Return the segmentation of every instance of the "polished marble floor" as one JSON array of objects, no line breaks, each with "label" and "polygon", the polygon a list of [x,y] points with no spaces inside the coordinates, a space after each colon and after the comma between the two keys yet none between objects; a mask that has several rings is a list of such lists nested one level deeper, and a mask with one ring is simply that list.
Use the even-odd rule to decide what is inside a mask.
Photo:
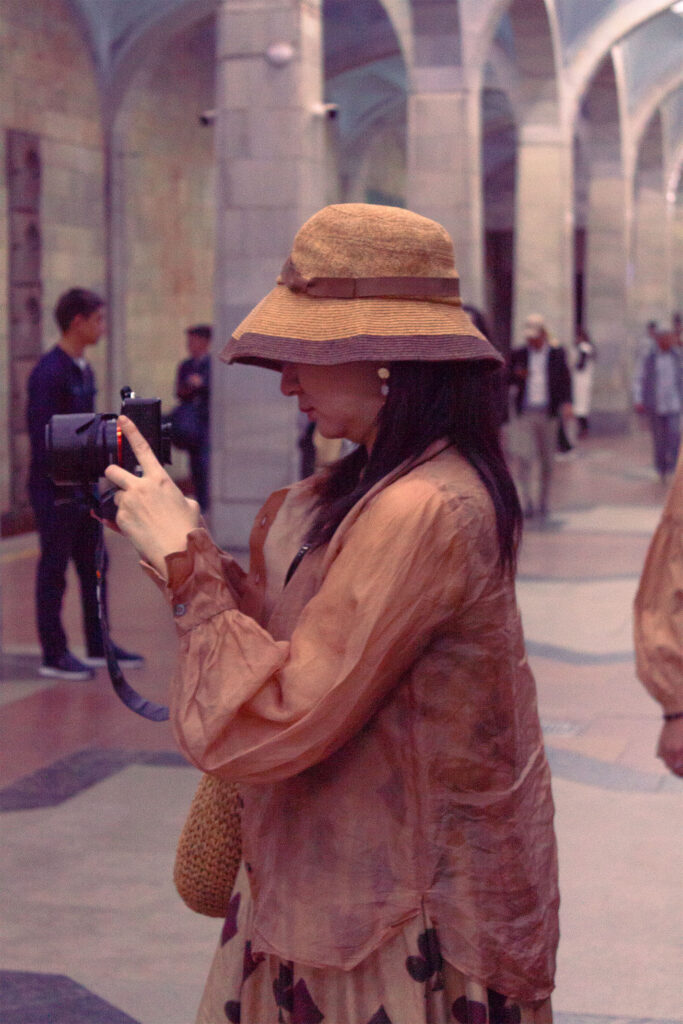
[{"label": "polished marble floor", "polygon": [[[654,755],[660,712],[634,677],[630,610],[644,556],[666,492],[651,470],[648,437],[637,432],[625,438],[590,438],[556,466],[552,522],[525,532],[518,590],[554,781],[562,888],[561,939],[555,1008],[557,1024],[670,1024],[683,1021],[683,972],[681,968],[683,782],[670,776]],[[168,725],[148,723],[128,712],[113,695],[104,669],[89,683],[63,683],[40,679],[32,607],[35,535],[0,541],[0,595],[2,602],[2,655],[0,659],[0,892],[0,1024],[191,1024],[220,925],[184,909],[170,879],[175,843],[198,777],[176,753]],[[153,585],[138,571],[133,554],[119,538],[110,540],[113,633],[119,642],[146,655],[147,665],[130,680],[150,698],[163,701],[174,658],[174,635],[168,613]],[[71,578],[64,616],[75,653],[82,651],[76,584]]]}]

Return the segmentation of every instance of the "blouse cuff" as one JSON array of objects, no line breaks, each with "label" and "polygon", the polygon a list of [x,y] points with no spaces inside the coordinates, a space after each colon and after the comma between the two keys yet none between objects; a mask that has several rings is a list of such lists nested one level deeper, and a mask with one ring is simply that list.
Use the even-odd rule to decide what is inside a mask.
[{"label": "blouse cuff", "polygon": [[224,611],[238,608],[237,596],[226,581],[226,564],[234,561],[217,547],[205,528],[198,528],[187,534],[187,548],[183,551],[174,552],[166,556],[167,581],[148,563],[142,562],[142,568],[161,590],[172,609],[178,634],[182,635],[201,623]]}]

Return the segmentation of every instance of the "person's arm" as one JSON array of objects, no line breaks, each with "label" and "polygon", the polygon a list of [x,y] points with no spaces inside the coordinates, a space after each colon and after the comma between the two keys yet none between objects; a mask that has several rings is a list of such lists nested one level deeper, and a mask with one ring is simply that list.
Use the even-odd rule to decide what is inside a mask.
[{"label": "person's arm", "polygon": [[42,365],[38,365],[31,374],[28,385],[27,422],[30,442],[34,464],[44,472],[46,468],[45,429],[52,415],[59,411],[59,398],[61,383],[54,375],[46,371]]},{"label": "person's arm", "polygon": [[514,350],[511,354],[507,370],[507,383],[511,386],[519,388],[523,385],[528,375],[526,357],[523,350]]},{"label": "person's arm", "polygon": [[[634,606],[634,635],[638,676],[652,696],[661,704],[665,716],[683,714],[683,451],[682,447],[673,484],[661,519],[649,548]],[[683,718],[675,717],[664,721],[660,737],[658,753],[673,772],[683,776]]]},{"label": "person's arm", "polygon": [[168,569],[180,643],[179,670],[173,682],[170,700],[175,737],[185,756],[202,770],[235,780],[263,782],[289,777],[326,758],[361,728],[461,601],[469,564],[466,547],[477,533],[476,514],[465,506],[456,511],[446,509],[442,497],[426,484],[405,483],[380,493],[349,531],[318,592],[304,608],[289,642],[279,641],[237,609],[217,565],[215,549],[207,535],[191,534],[188,552]]},{"label": "person's arm", "polygon": [[147,453],[144,442],[126,425],[126,433],[140,460],[144,477],[134,477],[118,467],[108,467],[107,477],[127,488],[117,496],[119,525],[148,558],[150,546],[155,554],[170,543],[162,558],[179,636],[179,668],[172,685],[170,700],[175,739],[188,759],[203,770],[236,780],[262,782],[289,777],[330,755],[365,723],[427,645],[439,626],[451,619],[462,600],[482,525],[481,509],[464,500],[451,507],[431,483],[407,477],[378,494],[350,529],[317,594],[305,606],[289,641],[277,641],[251,617],[238,610],[233,589],[227,584],[220,553],[204,530],[187,530],[184,516],[168,510],[161,515],[183,539],[180,543],[158,527],[161,498],[145,496],[167,487]]},{"label": "person's arm", "polygon": [[196,383],[193,383],[193,377],[197,376],[192,373],[189,361],[185,360],[179,365],[176,376],[176,385],[175,390],[176,396],[179,400],[184,401],[192,398],[196,392]]}]

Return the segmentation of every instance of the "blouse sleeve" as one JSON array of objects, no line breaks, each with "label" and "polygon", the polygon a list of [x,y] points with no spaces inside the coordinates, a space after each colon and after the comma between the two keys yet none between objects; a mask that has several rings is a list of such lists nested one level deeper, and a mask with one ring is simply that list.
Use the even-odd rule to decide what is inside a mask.
[{"label": "blouse sleeve", "polygon": [[171,691],[171,715],[177,743],[190,761],[203,770],[238,781],[269,782],[292,776],[330,755],[365,723],[384,697],[428,643],[435,629],[455,612],[466,591],[472,547],[481,528],[481,507],[462,499],[453,507],[430,483],[405,480],[380,493],[350,528],[317,593],[305,606],[289,641],[276,641],[257,622],[238,609],[234,591],[227,585],[217,549],[204,530],[190,534],[188,551],[194,570],[169,576],[180,642],[180,664]]},{"label": "blouse sleeve", "polygon": [[682,447],[673,484],[661,519],[649,548],[635,601],[634,616],[634,635],[638,676],[652,695],[659,701],[667,712],[683,711],[683,451]]}]

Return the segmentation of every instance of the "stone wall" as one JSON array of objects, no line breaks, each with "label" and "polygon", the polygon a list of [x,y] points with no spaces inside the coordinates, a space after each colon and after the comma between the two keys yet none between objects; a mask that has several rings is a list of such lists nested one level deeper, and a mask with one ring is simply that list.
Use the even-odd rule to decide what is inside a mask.
[{"label": "stone wall", "polygon": [[[103,170],[100,106],[94,70],[87,47],[63,0],[4,0],[0,5],[0,97],[0,306],[8,311],[8,231],[5,135],[8,128],[34,133],[38,138],[41,162],[42,288],[42,345],[47,350],[59,335],[50,313],[59,294],[75,284],[103,291],[105,280],[105,252],[102,179]],[[0,391],[0,449],[9,452],[10,390],[4,386]],[[8,313],[0,319],[0,376],[7,382],[9,358]],[[12,467],[9,459],[0,459],[0,511],[8,511]],[[102,388],[105,382],[106,339],[91,357]]]},{"label": "stone wall", "polygon": [[122,246],[124,254],[122,277],[115,285],[124,294],[122,336],[126,357],[120,362],[127,379],[113,382],[115,388],[129,382],[140,395],[161,397],[166,410],[174,403],[173,387],[176,364],[186,356],[184,330],[189,324],[213,321],[213,280],[215,216],[213,127],[200,124],[199,115],[214,105],[215,26],[213,18],[198,23],[150,59],[150,65],[142,80],[130,86],[116,131],[123,148],[117,153],[117,175],[125,204],[114,223],[114,231],[123,231]]}]

